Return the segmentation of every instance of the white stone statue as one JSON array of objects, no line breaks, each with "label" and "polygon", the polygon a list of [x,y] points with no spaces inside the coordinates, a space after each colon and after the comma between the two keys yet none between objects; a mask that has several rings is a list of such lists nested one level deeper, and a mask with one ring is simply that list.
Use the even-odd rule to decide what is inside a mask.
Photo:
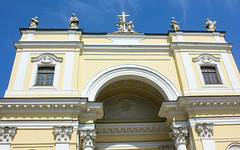
[{"label": "white stone statue", "polygon": [[206,22],[205,27],[207,30],[208,31],[216,31],[216,26],[215,28],[216,21],[212,21],[208,19],[210,18],[207,18]]},{"label": "white stone statue", "polygon": [[29,28],[37,28],[37,26],[39,23],[37,15],[36,17],[32,18],[31,19],[32,22],[29,23]]},{"label": "white stone statue", "polygon": [[119,18],[119,22],[117,22],[117,26],[118,26],[120,27],[116,29],[118,29],[118,32],[124,32],[124,21],[123,23],[122,18]]},{"label": "white stone statue", "polygon": [[171,24],[170,22],[171,27],[173,30],[174,31],[178,31],[180,28],[178,24],[180,23],[176,21],[175,20],[173,16],[171,19]]},{"label": "white stone statue", "polygon": [[78,19],[75,14],[74,12],[70,18],[70,29],[78,29],[79,20]]},{"label": "white stone statue", "polygon": [[127,31],[133,33],[131,32],[136,32],[132,29],[134,26],[133,21],[129,21],[131,22],[126,23],[127,29]]}]

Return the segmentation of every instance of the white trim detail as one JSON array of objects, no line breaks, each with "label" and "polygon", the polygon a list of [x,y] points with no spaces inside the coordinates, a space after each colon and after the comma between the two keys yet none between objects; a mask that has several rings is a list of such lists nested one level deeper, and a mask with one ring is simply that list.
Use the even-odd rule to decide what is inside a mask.
[{"label": "white trim detail", "polygon": [[228,76],[232,86],[233,90],[236,92],[240,90],[240,85],[234,70],[231,63],[227,53],[223,54],[221,54],[221,56],[223,60],[224,65],[226,69]]},{"label": "white trim detail", "polygon": [[12,89],[17,90],[21,90],[23,89],[24,79],[25,81],[25,76],[26,72],[29,59],[29,53],[23,52],[22,51],[21,56],[19,64],[17,73],[15,81],[14,88]]},{"label": "white trim detail", "polygon": [[195,77],[192,66],[190,61],[189,54],[188,52],[181,52],[181,56],[182,56],[183,63],[187,78],[189,87],[191,89],[196,89],[197,87],[197,85]]},{"label": "white trim detail", "polygon": [[[214,87],[216,88],[221,87],[225,88],[227,87],[226,84],[221,68],[219,62],[220,64],[220,58],[214,57],[213,55],[204,53],[205,54],[200,54],[197,58],[193,58],[194,63],[195,61],[196,66],[199,76],[202,86],[203,87],[207,88],[210,87]],[[215,67],[216,70],[219,76],[220,80],[221,83],[219,84],[205,84],[205,83],[201,68],[203,66]],[[216,91],[218,94],[217,90]]]},{"label": "white trim detail", "polygon": [[172,141],[155,141],[153,142],[131,142],[115,143],[96,143],[96,148],[99,149],[107,149],[105,150],[112,149],[133,149],[150,148],[158,148],[162,146],[173,146],[174,144],[174,142]]},{"label": "white trim detail", "polygon": [[[227,150],[236,150],[236,148],[237,146],[237,149],[240,149],[240,143],[232,143],[225,149]],[[232,149],[232,148],[233,148],[234,149]]]},{"label": "white trim detail", "polygon": [[[32,57],[33,67],[30,83],[29,88],[36,88],[35,85],[37,78],[38,67],[45,67],[45,66],[49,67],[53,67],[55,68],[54,73],[53,85],[51,86],[43,86],[43,88],[47,88],[52,89],[54,88],[57,89],[58,83],[59,73],[60,63],[61,63],[63,59],[59,57],[57,57],[53,54],[49,53],[44,53],[36,57]],[[38,86],[36,87],[41,89],[41,86]]]},{"label": "white trim detail", "polygon": [[73,64],[74,53],[72,52],[67,52],[65,56],[65,64],[64,71],[63,84],[62,89],[65,90],[71,90],[72,88],[71,89],[72,84],[72,80]]},{"label": "white trim detail", "polygon": [[33,30],[29,30],[27,33],[26,40],[33,40],[34,35],[35,31]]},{"label": "white trim detail", "polygon": [[10,150],[10,148],[11,144],[0,144],[0,149],[3,150]]},{"label": "white trim detail", "polygon": [[124,65],[119,65],[108,68],[98,73],[88,81],[88,82],[83,89],[82,94],[81,92],[81,97],[88,97],[89,102],[90,101],[95,101],[96,98],[98,94],[103,88],[112,83],[119,80],[126,79],[130,79],[139,80],[147,83],[156,88],[163,96],[166,100],[176,100],[180,94],[180,93],[176,87],[169,79],[159,72],[151,68],[146,67],[146,66],[127,64],[122,64]]}]

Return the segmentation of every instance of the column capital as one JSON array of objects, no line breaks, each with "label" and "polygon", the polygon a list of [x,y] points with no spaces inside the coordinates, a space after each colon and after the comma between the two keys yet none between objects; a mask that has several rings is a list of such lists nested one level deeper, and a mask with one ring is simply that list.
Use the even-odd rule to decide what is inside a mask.
[{"label": "column capital", "polygon": [[10,127],[4,126],[6,127],[0,127],[0,143],[11,143],[13,139],[14,135],[15,137],[16,131],[16,127]]},{"label": "column capital", "polygon": [[171,130],[169,134],[171,139],[173,139],[175,143],[176,148],[179,144],[183,144],[186,145],[186,138],[188,135],[188,131],[187,127],[175,127],[171,128]]},{"label": "column capital", "polygon": [[73,127],[71,126],[54,126],[54,130],[53,133],[55,136],[56,142],[64,143],[65,142],[69,142],[71,136],[73,132]]},{"label": "column capital", "polygon": [[93,149],[95,148],[95,144],[96,136],[97,136],[96,134],[96,130],[91,130],[87,129],[85,130],[80,130],[80,138],[82,142],[82,148],[85,149],[89,148]]},{"label": "column capital", "polygon": [[211,138],[213,134],[213,123],[198,123],[194,126],[196,126],[196,130],[201,137],[202,138]]}]

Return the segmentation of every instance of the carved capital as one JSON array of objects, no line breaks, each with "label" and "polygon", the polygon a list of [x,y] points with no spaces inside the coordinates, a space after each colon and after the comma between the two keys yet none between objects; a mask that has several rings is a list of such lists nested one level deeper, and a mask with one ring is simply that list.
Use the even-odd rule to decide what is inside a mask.
[{"label": "carved capital", "polygon": [[96,132],[96,130],[80,130],[80,138],[82,142],[82,147],[83,149],[91,147],[93,149],[95,148]]},{"label": "carved capital", "polygon": [[171,130],[169,136],[170,134],[170,138],[174,140],[175,144],[176,148],[178,146],[176,145],[182,144],[186,144],[186,138],[188,135],[188,129],[185,127],[173,127]]},{"label": "carved capital", "polygon": [[16,131],[16,127],[10,127],[4,126],[6,127],[0,127],[0,143],[11,143],[13,139],[14,135],[15,137]]},{"label": "carved capital", "polygon": [[54,126],[54,130],[53,133],[55,137],[57,143],[58,142],[69,142],[71,136],[73,131],[73,127],[71,126],[59,126],[61,127],[57,126]]},{"label": "carved capital", "polygon": [[204,138],[208,138],[212,137],[213,133],[213,124],[212,123],[208,124],[207,123],[204,123],[200,124],[196,124],[196,130],[201,137]]}]

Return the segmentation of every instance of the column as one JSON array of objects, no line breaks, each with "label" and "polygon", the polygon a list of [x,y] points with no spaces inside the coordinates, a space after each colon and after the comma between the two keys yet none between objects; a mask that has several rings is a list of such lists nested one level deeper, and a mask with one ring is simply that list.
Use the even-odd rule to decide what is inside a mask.
[{"label": "column", "polygon": [[56,141],[56,150],[69,150],[69,144],[71,136],[73,131],[73,127],[71,126],[54,126],[54,131],[53,133],[55,137]]},{"label": "column", "polygon": [[186,138],[188,135],[188,129],[185,127],[173,127],[171,130],[169,136],[170,134],[170,138],[174,140],[176,149],[179,150],[187,150],[186,147]]},{"label": "column", "polygon": [[6,127],[0,127],[0,150],[10,150],[11,143],[16,133],[16,127],[10,127],[4,126]]},{"label": "column", "polygon": [[96,131],[97,130],[92,130],[86,129],[88,130],[80,130],[80,137],[82,144],[82,149],[85,150],[94,150],[95,148]]},{"label": "column", "polygon": [[203,123],[199,124],[196,124],[196,130],[200,136],[202,143],[203,149],[206,150],[215,150],[215,146],[214,142],[212,138],[213,132],[213,125],[212,123],[206,124],[208,123]]}]

